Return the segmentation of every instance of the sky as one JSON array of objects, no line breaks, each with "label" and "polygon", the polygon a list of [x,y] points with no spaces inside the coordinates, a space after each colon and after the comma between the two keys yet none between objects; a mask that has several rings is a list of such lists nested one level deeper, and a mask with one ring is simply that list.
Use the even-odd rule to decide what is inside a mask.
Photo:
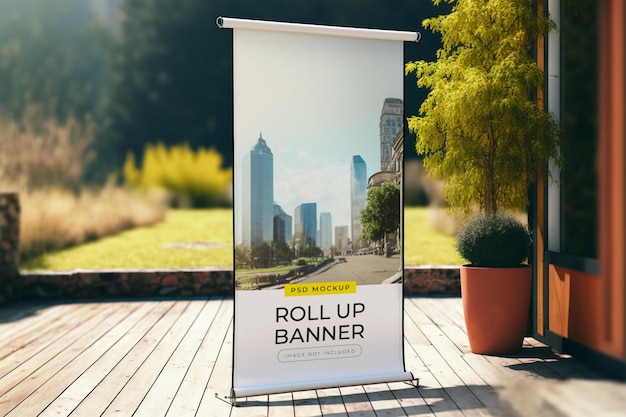
[{"label": "sky", "polygon": [[398,41],[372,40],[342,37],[236,29],[234,35],[234,101],[235,241],[241,243],[240,217],[241,164],[244,156],[254,145],[261,134],[272,151],[274,163],[274,201],[293,217],[295,207],[303,203],[316,202],[318,219],[321,212],[331,212],[333,235],[335,226],[350,225],[350,166],[353,155],[360,155],[366,161],[368,177],[380,170],[380,149],[379,120],[385,97],[402,98],[404,69],[403,64],[403,43]]}]

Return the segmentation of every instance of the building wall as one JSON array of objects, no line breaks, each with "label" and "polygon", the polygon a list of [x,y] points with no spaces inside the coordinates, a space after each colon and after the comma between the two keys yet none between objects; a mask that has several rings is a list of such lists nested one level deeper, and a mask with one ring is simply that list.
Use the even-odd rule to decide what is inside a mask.
[{"label": "building wall", "polygon": [[599,100],[600,130],[599,166],[600,174],[600,214],[600,233],[599,244],[602,282],[601,293],[598,298],[601,302],[602,339],[598,346],[600,350],[626,361],[626,263],[625,259],[626,209],[626,159],[625,98],[626,94],[624,79],[626,73],[624,47],[626,39],[624,25],[626,18],[626,8],[622,0],[606,0],[601,2],[600,11],[600,61],[600,96]]},{"label": "building wall", "polygon": [[[597,209],[592,220],[593,227],[570,228],[568,232],[589,236],[589,231],[597,235],[597,248],[592,258],[569,253],[563,249],[563,211],[569,209],[562,204],[560,186],[571,180],[566,171],[552,169],[559,182],[542,180],[537,187],[534,258],[535,268],[534,319],[535,335],[556,347],[573,346],[579,350],[579,359],[603,357],[614,364],[606,370],[624,373],[620,376],[626,379],[626,328],[625,243],[626,148],[625,144],[624,31],[625,10],[623,0],[605,0],[588,4],[598,7],[598,11],[597,48],[583,48],[587,54],[597,52],[598,83],[596,97],[585,97],[596,102],[590,103],[589,108],[597,107],[597,143],[595,160],[585,162],[596,168]],[[562,30],[539,43],[538,62],[545,69],[549,88],[539,94],[539,103],[560,116],[560,109],[572,103],[560,103],[565,93],[560,89],[571,87],[564,83],[559,67],[568,46],[560,38]],[[547,6],[551,16],[559,22],[560,0],[550,0],[538,3],[540,13],[543,6]],[[581,28],[588,37],[589,27]]]}]

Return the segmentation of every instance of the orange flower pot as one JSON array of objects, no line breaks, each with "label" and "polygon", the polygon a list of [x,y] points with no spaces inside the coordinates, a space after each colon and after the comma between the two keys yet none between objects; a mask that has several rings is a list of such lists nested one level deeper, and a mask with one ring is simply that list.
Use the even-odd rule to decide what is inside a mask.
[{"label": "orange flower pot", "polygon": [[514,268],[499,268],[477,267],[465,265],[461,267],[461,290],[466,326],[472,352],[480,354],[510,354],[518,352],[522,347],[527,326],[531,296],[532,276],[532,269],[529,264]]}]

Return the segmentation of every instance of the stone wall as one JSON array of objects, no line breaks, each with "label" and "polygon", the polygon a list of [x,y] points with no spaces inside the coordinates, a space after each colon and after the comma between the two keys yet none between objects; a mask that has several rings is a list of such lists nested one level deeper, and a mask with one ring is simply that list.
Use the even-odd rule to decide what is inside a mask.
[{"label": "stone wall", "polygon": [[[21,278],[22,295],[24,299],[58,299],[156,297],[180,297],[222,295],[233,295],[233,285],[232,270],[202,268],[186,270],[110,270],[106,271],[82,270],[63,272],[23,272]],[[406,267],[404,278],[405,295],[460,295],[459,267]]]},{"label": "stone wall", "polygon": [[0,305],[7,303],[20,297],[19,251],[20,209],[19,198],[19,194],[15,193],[0,193]]},{"label": "stone wall", "polygon": [[23,272],[21,277],[22,281],[22,299],[63,299],[96,298],[167,297],[181,297],[223,295],[232,295],[233,288],[232,271],[212,268],[199,268],[201,269],[177,270],[109,270],[105,271],[89,270],[81,270],[65,272]]},{"label": "stone wall", "polygon": [[408,295],[444,295],[461,296],[460,273],[460,266],[407,266],[404,271],[404,292]]},{"label": "stone wall", "polygon": [[[181,297],[223,295],[233,295],[233,271],[228,269],[205,268],[176,270],[82,270],[58,272],[19,272],[19,242],[20,208],[18,193],[0,193],[0,305],[19,299],[47,299],[51,300],[68,299],[149,297]],[[406,267],[404,275],[404,289],[406,295],[424,295],[435,294],[460,296],[460,267],[425,267]]]}]

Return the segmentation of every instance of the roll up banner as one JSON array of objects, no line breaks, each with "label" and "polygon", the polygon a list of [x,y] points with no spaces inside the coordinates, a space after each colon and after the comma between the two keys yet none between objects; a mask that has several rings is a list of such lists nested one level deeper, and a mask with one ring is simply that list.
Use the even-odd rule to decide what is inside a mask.
[{"label": "roll up banner", "polygon": [[[304,390],[397,381],[414,381],[413,375],[405,370],[403,344],[402,232],[400,199],[402,170],[404,41],[417,41],[419,33],[237,19],[218,17],[218,27],[233,29],[234,195],[235,267],[233,369],[231,401],[243,397]],[[395,186],[397,199],[375,210],[397,219],[395,229],[377,235],[371,219],[377,216],[364,214],[373,188]]]}]

